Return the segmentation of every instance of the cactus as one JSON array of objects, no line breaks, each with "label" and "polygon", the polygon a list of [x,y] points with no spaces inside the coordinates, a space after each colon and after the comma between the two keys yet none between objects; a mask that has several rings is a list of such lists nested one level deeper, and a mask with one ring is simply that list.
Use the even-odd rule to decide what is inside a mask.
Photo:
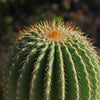
[{"label": "cactus", "polygon": [[8,56],[6,65],[3,72],[4,88],[3,87],[4,95],[4,100],[99,100],[100,90],[100,70],[99,57],[98,57],[93,45],[91,44],[89,39],[76,27],[71,23],[64,24],[63,22],[57,23],[55,21],[49,22],[46,21],[44,22],[37,23],[23,31],[19,32],[21,35],[11,48]]}]

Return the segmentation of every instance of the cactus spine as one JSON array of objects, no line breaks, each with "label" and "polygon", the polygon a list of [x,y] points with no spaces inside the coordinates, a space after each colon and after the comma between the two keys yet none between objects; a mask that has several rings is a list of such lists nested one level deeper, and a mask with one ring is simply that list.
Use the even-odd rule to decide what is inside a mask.
[{"label": "cactus spine", "polygon": [[12,47],[7,60],[7,63],[3,72],[4,76],[3,75],[4,83],[4,100],[99,100],[100,90],[100,69],[99,58],[96,53],[93,46],[92,45],[89,41],[78,28],[75,28],[73,24],[69,23],[65,25],[63,24],[65,23],[57,23],[54,21],[50,22],[52,23],[47,22],[35,24],[29,28],[19,34],[24,34],[16,42],[13,47]]}]

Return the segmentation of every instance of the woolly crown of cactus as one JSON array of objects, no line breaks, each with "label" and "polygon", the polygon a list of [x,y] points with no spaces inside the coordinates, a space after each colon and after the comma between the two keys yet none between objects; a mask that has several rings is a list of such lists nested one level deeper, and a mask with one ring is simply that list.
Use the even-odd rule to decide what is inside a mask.
[{"label": "woolly crown of cactus", "polygon": [[19,39],[15,42],[13,47],[10,50],[9,57],[8,55],[7,63],[3,72],[4,76],[3,78],[4,80],[4,99],[7,100],[99,100],[100,90],[100,79],[99,58],[96,53],[93,46],[92,45],[89,41],[89,39],[85,36],[83,36],[83,33],[71,23],[63,24],[65,23],[56,23],[55,21],[49,22],[45,22],[37,23],[29,27],[25,30],[20,32],[21,35]]}]

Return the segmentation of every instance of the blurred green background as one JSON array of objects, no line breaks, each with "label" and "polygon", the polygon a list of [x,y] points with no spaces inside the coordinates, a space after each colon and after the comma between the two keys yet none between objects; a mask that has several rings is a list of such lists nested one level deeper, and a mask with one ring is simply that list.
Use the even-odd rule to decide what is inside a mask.
[{"label": "blurred green background", "polygon": [[[100,45],[100,0],[0,0],[0,86],[2,87],[1,81],[2,83],[2,77],[1,79],[3,67],[4,66],[8,51],[9,51],[8,48],[11,43],[11,41],[15,40],[18,36],[18,32],[26,26],[28,26],[32,24],[37,21],[43,20],[50,19],[50,20],[55,18],[57,22],[58,21],[65,21],[63,22],[71,21],[77,26],[81,28],[83,32],[84,32],[89,36],[87,37],[92,38],[92,42],[94,42],[94,44],[98,49],[99,51]],[[0,88],[0,100],[4,100],[2,99],[2,95],[3,93],[2,88]]]}]

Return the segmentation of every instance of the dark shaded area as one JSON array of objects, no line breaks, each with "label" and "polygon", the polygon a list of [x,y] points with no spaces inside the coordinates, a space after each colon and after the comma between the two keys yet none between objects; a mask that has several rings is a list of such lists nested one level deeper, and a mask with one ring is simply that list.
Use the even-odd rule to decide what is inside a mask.
[{"label": "dark shaded area", "polygon": [[[18,32],[26,26],[28,26],[39,20],[51,19],[55,18],[58,22],[61,18],[57,17],[60,16],[61,16],[64,22],[71,21],[77,26],[81,28],[83,32],[85,32],[88,36],[88,37],[92,38],[92,42],[94,42],[94,45],[98,47],[100,47],[100,0],[0,0],[0,63],[1,61],[0,68],[0,74],[1,74],[3,67],[5,60],[7,56],[8,48],[11,43],[10,41],[13,40],[18,37]],[[0,76],[0,84],[2,87],[1,80],[1,75]],[[2,91],[1,87],[0,89],[0,93]],[[0,96],[0,100],[2,100],[1,97],[1,93]]]}]

